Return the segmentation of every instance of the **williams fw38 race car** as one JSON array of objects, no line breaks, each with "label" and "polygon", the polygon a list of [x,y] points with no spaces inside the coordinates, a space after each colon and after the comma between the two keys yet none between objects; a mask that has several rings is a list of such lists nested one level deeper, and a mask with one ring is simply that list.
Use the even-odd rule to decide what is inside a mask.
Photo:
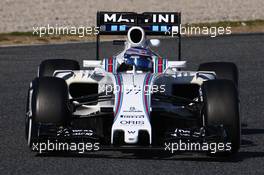
[{"label": "williams fw38 race car", "polygon": [[[83,70],[77,61],[73,60],[59,59],[43,60],[39,66],[38,75],[29,85],[26,115],[26,138],[29,146],[33,151],[36,144],[45,142],[80,143],[96,143],[96,148],[105,149],[154,149],[158,148],[171,151],[203,151],[212,154],[211,149],[217,148],[214,155],[230,155],[238,152],[240,145],[240,130],[238,84],[238,71],[235,63],[225,62],[210,62],[201,64],[196,71],[185,71],[186,61],[181,61],[181,36],[179,32],[175,38],[178,44],[177,61],[170,61],[152,50],[151,47],[157,47],[161,42],[157,39],[148,39],[147,36],[168,36],[172,32],[179,30],[181,18],[180,13],[164,12],[146,12],[141,14],[130,12],[97,12],[97,25],[100,29],[97,38],[97,54],[95,60],[83,60]],[[99,51],[100,47],[100,35],[125,35],[127,40],[114,40],[112,44],[123,45],[124,49],[108,58],[100,59]]]}]

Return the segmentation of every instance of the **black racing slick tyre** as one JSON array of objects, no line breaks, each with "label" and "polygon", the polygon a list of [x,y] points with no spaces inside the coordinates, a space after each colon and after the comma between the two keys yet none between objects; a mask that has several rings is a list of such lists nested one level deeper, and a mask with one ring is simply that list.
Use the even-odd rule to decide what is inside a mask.
[{"label": "black racing slick tyre", "polygon": [[69,100],[68,95],[68,87],[64,79],[53,77],[45,77],[41,78],[35,78],[32,82],[28,94],[28,98],[26,116],[26,138],[30,147],[33,142],[37,140],[39,133],[38,126],[43,125],[63,126],[67,125],[69,121],[71,116],[71,112]]},{"label": "black racing slick tyre", "polygon": [[227,143],[231,144],[230,149],[223,151],[215,155],[230,155],[235,153],[239,151],[240,145],[240,137],[241,133],[240,129],[239,106],[238,95],[237,90],[233,82],[229,80],[210,80],[203,83],[202,88],[203,97],[204,105],[204,120],[205,126],[223,126],[227,137]]},{"label": "black racing slick tyre", "polygon": [[46,60],[42,61],[40,65],[39,64],[38,76],[41,77],[46,77],[53,76],[53,73],[57,70],[80,70],[80,66],[78,62],[74,60],[62,59],[48,59],[50,60]]},{"label": "black racing slick tyre", "polygon": [[205,63],[199,65],[198,71],[212,71],[216,73],[216,78],[219,79],[224,79],[233,81],[237,88],[238,86],[238,69],[236,65],[234,63],[230,62],[209,62]]}]

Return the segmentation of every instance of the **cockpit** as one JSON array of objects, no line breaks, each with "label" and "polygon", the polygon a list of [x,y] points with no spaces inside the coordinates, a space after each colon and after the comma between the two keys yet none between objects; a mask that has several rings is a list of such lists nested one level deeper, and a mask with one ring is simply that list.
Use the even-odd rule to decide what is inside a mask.
[{"label": "cockpit", "polygon": [[135,71],[141,71],[148,72],[153,70],[153,63],[152,58],[153,54],[151,50],[144,48],[136,47],[132,47],[125,52],[124,55],[123,63],[119,66],[119,70],[117,71],[126,71],[135,69]]}]

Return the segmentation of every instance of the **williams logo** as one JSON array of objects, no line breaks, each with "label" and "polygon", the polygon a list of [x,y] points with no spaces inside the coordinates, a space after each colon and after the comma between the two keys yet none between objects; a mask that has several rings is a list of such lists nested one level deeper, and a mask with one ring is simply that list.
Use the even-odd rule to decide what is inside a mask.
[{"label": "williams logo", "polygon": [[139,110],[135,107],[132,106],[128,109],[130,110],[125,110],[122,112],[144,112],[141,110]]},{"label": "williams logo", "polygon": [[135,134],[136,131],[127,131],[129,135],[130,134]]}]

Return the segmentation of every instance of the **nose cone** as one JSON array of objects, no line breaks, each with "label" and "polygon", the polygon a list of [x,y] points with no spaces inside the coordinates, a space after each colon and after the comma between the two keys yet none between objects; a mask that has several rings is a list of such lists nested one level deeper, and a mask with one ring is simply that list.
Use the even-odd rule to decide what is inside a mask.
[{"label": "nose cone", "polygon": [[148,133],[146,139],[148,144],[151,144],[151,126],[149,114],[150,108],[150,92],[146,93],[145,87],[149,87],[151,83],[151,73],[143,73],[136,76],[132,74],[123,73],[119,75],[122,76],[122,86],[121,90],[120,95],[116,95],[116,102],[115,104],[116,108],[115,118],[112,127],[111,143],[114,143],[114,136],[116,132],[122,131],[123,142],[126,144],[136,144],[140,142],[141,134],[142,131],[146,131]]}]

